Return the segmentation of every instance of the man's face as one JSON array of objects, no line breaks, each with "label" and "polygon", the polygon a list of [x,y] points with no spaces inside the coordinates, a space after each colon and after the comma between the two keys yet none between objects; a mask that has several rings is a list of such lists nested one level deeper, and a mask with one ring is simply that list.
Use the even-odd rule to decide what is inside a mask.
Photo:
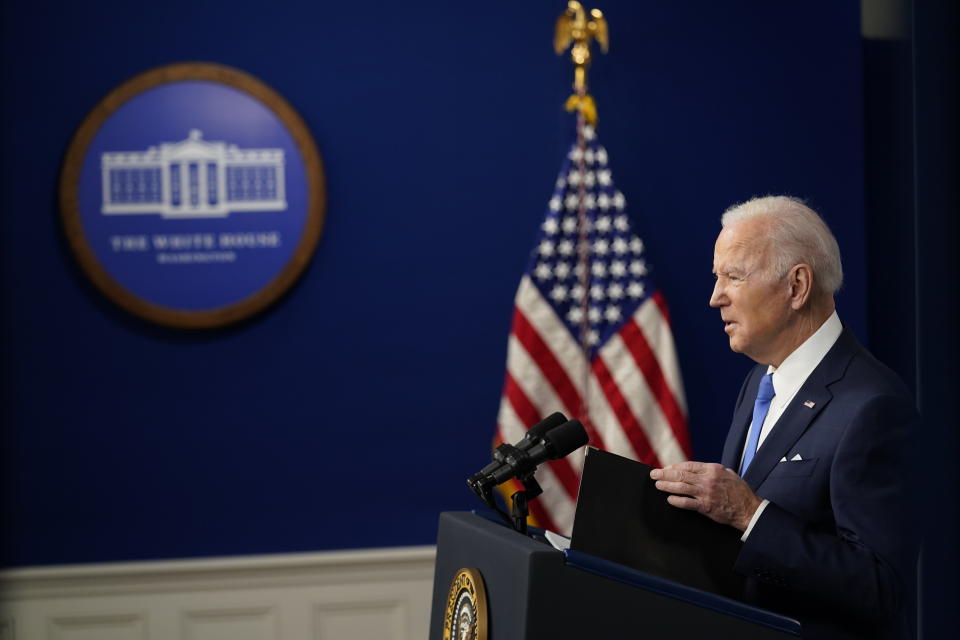
[{"label": "man's face", "polygon": [[783,346],[788,341],[785,334],[790,320],[790,291],[785,279],[772,272],[769,267],[768,242],[766,238],[767,222],[754,219],[736,223],[722,230],[716,241],[713,266],[716,282],[709,304],[719,309],[732,350],[746,355],[759,363],[779,366],[783,356]]}]

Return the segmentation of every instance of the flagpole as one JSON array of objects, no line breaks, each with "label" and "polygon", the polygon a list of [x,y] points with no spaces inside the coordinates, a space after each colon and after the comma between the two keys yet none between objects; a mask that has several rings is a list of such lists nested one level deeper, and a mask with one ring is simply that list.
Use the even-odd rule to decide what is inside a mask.
[{"label": "flagpole", "polygon": [[586,186],[584,178],[586,171],[585,153],[586,149],[584,128],[586,119],[581,111],[577,112],[577,171],[580,176],[578,191],[578,249],[579,282],[581,289],[580,301],[581,316],[579,336],[580,346],[584,356],[583,363],[581,391],[582,403],[580,410],[582,416],[589,416],[589,405],[590,353],[591,347],[589,337],[590,324],[589,317],[590,254],[588,240],[588,220],[586,204]]},{"label": "flagpole", "polygon": [[571,59],[574,65],[574,92],[567,101],[565,107],[567,111],[576,111],[576,165],[579,178],[578,191],[578,257],[581,314],[579,338],[584,364],[582,374],[580,415],[588,422],[590,404],[591,352],[595,341],[591,340],[589,310],[591,272],[590,274],[589,220],[587,210],[586,125],[596,126],[597,117],[596,104],[587,91],[587,72],[591,59],[590,45],[592,40],[596,40],[605,54],[608,50],[608,30],[606,20],[599,9],[593,9],[588,13],[592,19],[587,20],[587,12],[578,1],[570,0],[567,9],[557,20],[554,41],[555,52],[560,55],[571,45]]}]

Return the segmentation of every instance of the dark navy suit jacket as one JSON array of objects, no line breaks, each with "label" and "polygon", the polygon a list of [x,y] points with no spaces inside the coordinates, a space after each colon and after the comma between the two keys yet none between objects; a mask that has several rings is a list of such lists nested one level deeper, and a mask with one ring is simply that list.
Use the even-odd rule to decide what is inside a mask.
[{"label": "dark navy suit jacket", "polygon": [[[914,610],[917,545],[916,519],[912,514],[908,470],[918,419],[912,398],[897,376],[869,354],[846,328],[829,352],[805,382],[764,441],[743,478],[759,496],[770,501],[741,548],[734,570],[746,577],[746,599],[754,604],[797,618],[803,624],[803,638],[910,638]],[[746,378],[740,393],[722,457],[723,466],[737,470],[751,418],[759,381],[768,367],[757,365]],[[798,453],[803,460],[791,461]]]}]

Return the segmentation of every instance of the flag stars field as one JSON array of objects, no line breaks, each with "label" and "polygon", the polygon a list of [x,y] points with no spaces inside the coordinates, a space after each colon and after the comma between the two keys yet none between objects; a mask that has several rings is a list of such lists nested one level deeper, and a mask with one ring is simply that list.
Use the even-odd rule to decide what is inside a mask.
[{"label": "flag stars field", "polygon": [[[571,307],[585,304],[579,282],[585,272],[589,274],[586,291],[590,299],[598,302],[628,300],[634,305],[642,303],[646,296],[645,277],[649,274],[646,262],[641,258],[644,248],[642,240],[631,231],[628,217],[622,212],[626,205],[624,195],[613,187],[611,170],[605,169],[595,172],[568,168],[562,172],[548,206],[548,213],[541,227],[542,235],[535,251],[540,257],[531,275],[548,289],[543,292],[557,307],[558,315],[570,322],[572,332],[583,317],[583,313],[568,313]],[[591,327],[600,333],[601,342],[610,334],[609,330],[624,319],[630,311],[617,305],[586,314]],[[598,149],[588,151],[574,149],[567,155],[570,161],[606,161],[606,151]],[[586,242],[581,253],[581,242]],[[612,209],[619,213],[606,213]]]},{"label": "flag stars field", "polygon": [[[642,240],[631,231],[628,217],[623,213],[626,203],[623,194],[613,186],[612,173],[608,167],[589,172],[574,165],[582,161],[588,165],[596,163],[605,165],[608,159],[606,150],[598,145],[580,149],[575,147],[568,153],[569,165],[556,181],[556,189],[548,203],[548,214],[541,227],[543,234],[535,252],[541,257],[531,273],[542,284],[552,283],[544,293],[557,307],[558,315],[568,321],[572,332],[576,332],[584,314],[573,309],[585,303],[579,283],[585,271],[589,274],[586,291],[590,299],[598,302],[628,300],[633,308],[645,299],[647,290],[644,280],[648,273],[646,262],[640,257],[644,248]],[[599,332],[601,340],[632,311],[616,304],[606,308],[587,311],[587,318],[593,329]],[[587,243],[584,256],[577,248],[584,239]]]}]

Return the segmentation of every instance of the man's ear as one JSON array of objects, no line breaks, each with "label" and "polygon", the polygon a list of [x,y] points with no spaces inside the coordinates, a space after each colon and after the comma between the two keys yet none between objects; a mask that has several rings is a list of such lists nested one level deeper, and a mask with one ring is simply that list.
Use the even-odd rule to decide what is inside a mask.
[{"label": "man's ear", "polygon": [[806,264],[802,263],[792,267],[788,274],[788,284],[790,292],[791,307],[795,310],[799,310],[805,306],[812,295],[813,281],[813,275],[812,268]]}]

